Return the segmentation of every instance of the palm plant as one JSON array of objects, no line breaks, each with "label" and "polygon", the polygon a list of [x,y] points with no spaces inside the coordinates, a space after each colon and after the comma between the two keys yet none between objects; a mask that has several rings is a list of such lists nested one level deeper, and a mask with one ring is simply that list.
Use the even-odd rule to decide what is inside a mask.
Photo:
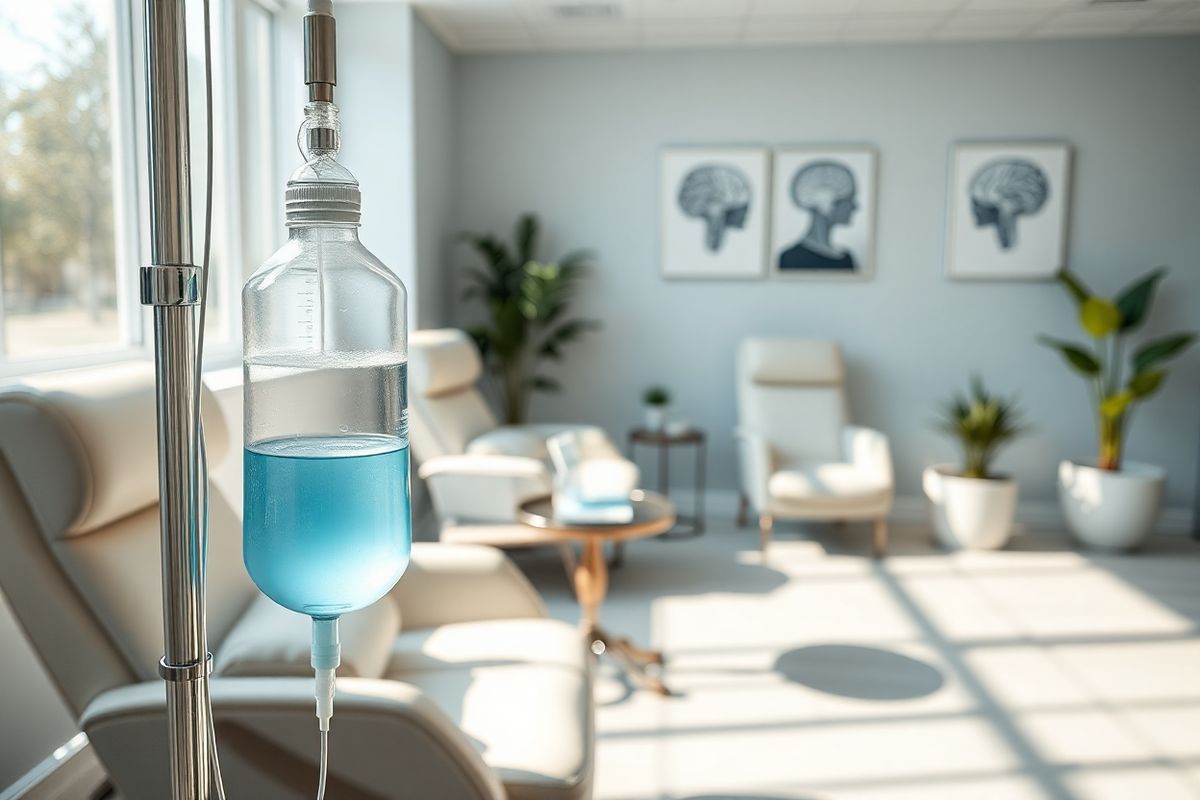
[{"label": "palm plant", "polygon": [[940,430],[958,439],[964,451],[964,467],[961,474],[965,478],[992,479],[991,465],[999,449],[1025,431],[1014,399],[991,395],[978,377],[972,377],[970,394],[956,396],[946,405],[943,418],[937,424]]},{"label": "palm plant", "polygon": [[1161,387],[1167,373],[1158,365],[1187,349],[1197,334],[1190,332],[1172,334],[1146,342],[1132,352],[1127,382],[1122,362],[1127,336],[1143,324],[1148,315],[1156,286],[1166,273],[1166,267],[1160,267],[1133,283],[1112,300],[1096,296],[1074,275],[1064,268],[1056,277],[1076,302],[1080,326],[1094,340],[1090,353],[1087,347],[1045,336],[1038,337],[1041,343],[1057,349],[1068,364],[1090,382],[1096,409],[1099,443],[1098,468],[1111,471],[1119,470],[1130,413],[1134,404],[1148,398]]},{"label": "palm plant", "polygon": [[587,330],[599,327],[599,322],[567,317],[568,309],[581,278],[590,266],[591,256],[585,251],[572,251],[556,262],[539,262],[536,258],[539,223],[534,214],[524,214],[516,223],[513,248],[490,234],[463,234],[483,261],[485,266],[466,269],[468,284],[462,295],[463,300],[480,299],[485,303],[488,321],[469,330],[479,347],[485,363],[495,377],[505,420],[509,424],[524,422],[530,391],[559,391],[558,381],[538,371],[542,361],[561,361],[564,346],[576,340]]}]

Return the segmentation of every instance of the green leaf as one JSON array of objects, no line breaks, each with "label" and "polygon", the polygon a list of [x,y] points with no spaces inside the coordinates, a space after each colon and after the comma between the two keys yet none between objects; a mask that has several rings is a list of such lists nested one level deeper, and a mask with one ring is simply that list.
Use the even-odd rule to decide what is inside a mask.
[{"label": "green leaf", "polygon": [[1038,339],[1040,343],[1058,350],[1072,367],[1086,376],[1094,376],[1100,372],[1100,365],[1093,356],[1077,345],[1042,336]]},{"label": "green leaf", "polygon": [[1165,275],[1167,271],[1166,267],[1160,267],[1128,287],[1117,297],[1116,304],[1121,314],[1122,323],[1120,327],[1121,331],[1131,331],[1141,324],[1147,315],[1156,285]]},{"label": "green leaf", "polygon": [[514,236],[516,245],[517,261],[522,264],[533,260],[535,256],[539,226],[538,220],[535,215],[528,213],[521,216],[517,223]]},{"label": "green leaf", "polygon": [[1080,305],[1079,320],[1081,325],[1093,338],[1101,338],[1115,332],[1121,325],[1122,321],[1121,312],[1115,304],[1108,300],[1097,297],[1089,297]]},{"label": "green leaf", "polygon": [[549,392],[557,392],[561,390],[561,386],[557,380],[544,376],[536,376],[528,380],[528,384],[533,390]]},{"label": "green leaf", "polygon": [[1134,399],[1134,394],[1127,390],[1107,397],[1100,404],[1099,409],[1101,414],[1107,419],[1112,420],[1118,418],[1124,414],[1130,404]]},{"label": "green leaf", "polygon": [[1135,374],[1129,383],[1128,388],[1135,398],[1140,399],[1150,396],[1159,389],[1165,377],[1165,370],[1151,370]]},{"label": "green leaf", "polygon": [[1069,269],[1063,268],[1057,273],[1056,278],[1068,291],[1078,304],[1082,304],[1091,296],[1091,292],[1082,283]]},{"label": "green leaf", "polygon": [[1134,374],[1144,372],[1156,364],[1174,356],[1186,349],[1195,339],[1196,334],[1188,332],[1164,337],[1145,344],[1135,352],[1132,361]]}]

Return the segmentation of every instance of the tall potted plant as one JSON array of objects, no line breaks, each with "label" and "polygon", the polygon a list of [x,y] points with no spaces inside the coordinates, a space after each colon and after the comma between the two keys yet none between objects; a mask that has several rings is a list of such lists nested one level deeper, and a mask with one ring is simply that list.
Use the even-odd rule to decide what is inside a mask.
[{"label": "tall potted plant", "polygon": [[1038,341],[1059,351],[1066,363],[1087,380],[1095,412],[1098,437],[1098,457],[1094,460],[1064,460],[1059,467],[1059,497],[1068,526],[1083,543],[1100,548],[1129,549],[1141,544],[1153,529],[1158,517],[1165,485],[1165,471],[1157,466],[1130,462],[1122,458],[1133,407],[1159,391],[1167,374],[1162,364],[1187,349],[1196,337],[1192,332],[1177,333],[1150,340],[1133,349],[1127,370],[1123,361],[1128,348],[1128,339],[1147,319],[1157,285],[1167,272],[1161,267],[1140,278],[1111,300],[1096,295],[1065,268],[1057,277],[1076,304],[1079,324],[1092,341],[1091,347],[1042,336]]},{"label": "tall potted plant", "polygon": [[585,251],[571,251],[556,262],[541,262],[536,259],[539,225],[536,215],[525,214],[517,221],[512,248],[491,234],[464,234],[465,239],[481,257],[484,267],[469,268],[466,273],[468,284],[461,295],[464,300],[480,299],[486,307],[487,321],[469,330],[479,347],[485,363],[494,377],[505,422],[513,424],[525,421],[531,391],[557,391],[561,388],[557,381],[540,371],[545,362],[562,360],[565,346],[581,337],[587,330],[599,327],[599,322],[569,317],[568,311],[581,278],[589,268],[591,256]]},{"label": "tall potted plant", "polygon": [[1017,503],[1018,485],[1013,479],[993,473],[992,464],[1000,448],[1009,443],[1024,431],[1015,402],[989,393],[979,378],[973,378],[969,395],[958,395],[947,404],[938,428],[958,440],[963,450],[964,460],[961,468],[951,464],[939,464],[928,467],[923,474],[923,488],[930,501],[935,531],[941,543],[948,548],[999,549],[1009,540]]}]

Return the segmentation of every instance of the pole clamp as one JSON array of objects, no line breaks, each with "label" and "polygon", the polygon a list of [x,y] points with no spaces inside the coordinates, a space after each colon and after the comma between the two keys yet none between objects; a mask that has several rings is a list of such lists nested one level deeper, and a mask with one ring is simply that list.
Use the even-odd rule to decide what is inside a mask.
[{"label": "pole clamp", "polygon": [[213,657],[211,651],[203,662],[199,660],[179,665],[167,663],[165,655],[158,664],[158,671],[161,678],[169,682],[186,682],[198,680],[207,675],[211,674]]},{"label": "pole clamp", "polygon": [[193,265],[151,265],[140,268],[140,290],[142,305],[163,306],[195,305],[199,302],[200,268]]}]

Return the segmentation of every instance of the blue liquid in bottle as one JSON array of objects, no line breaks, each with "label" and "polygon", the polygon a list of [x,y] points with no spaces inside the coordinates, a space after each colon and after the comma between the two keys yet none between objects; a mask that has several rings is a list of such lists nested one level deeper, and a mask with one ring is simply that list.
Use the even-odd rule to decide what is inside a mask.
[{"label": "blue liquid in bottle", "polygon": [[409,459],[406,440],[391,435],[357,435],[268,439],[245,447],[244,562],[253,581],[273,601],[294,611],[319,618],[333,617],[371,605],[389,591],[407,568],[411,549]]}]

